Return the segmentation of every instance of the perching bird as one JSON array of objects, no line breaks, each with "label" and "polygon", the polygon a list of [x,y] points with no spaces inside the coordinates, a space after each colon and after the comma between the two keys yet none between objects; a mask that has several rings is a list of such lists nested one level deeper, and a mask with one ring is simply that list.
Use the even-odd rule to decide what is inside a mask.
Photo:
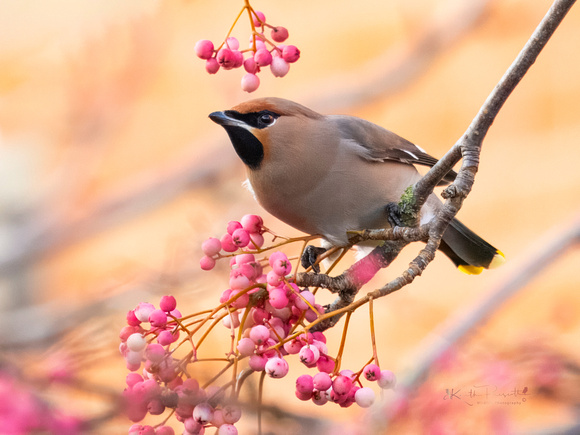
[{"label": "perching bird", "polygon": [[[326,245],[342,247],[348,244],[347,230],[388,228],[390,224],[389,208],[400,201],[402,193],[422,177],[413,165],[432,166],[438,161],[419,147],[380,126],[356,117],[336,115],[322,115],[295,102],[278,98],[261,98],[242,103],[229,110],[210,113],[209,117],[225,129],[238,155],[247,168],[249,188],[263,208],[282,221],[308,234],[319,234],[327,241]],[[459,269],[468,274],[474,274],[503,263],[504,255],[454,218],[445,232],[439,249],[451,259]],[[421,223],[427,223],[441,206],[441,202],[433,193],[422,208]],[[456,175],[453,171],[446,175],[443,185],[451,182]]]}]

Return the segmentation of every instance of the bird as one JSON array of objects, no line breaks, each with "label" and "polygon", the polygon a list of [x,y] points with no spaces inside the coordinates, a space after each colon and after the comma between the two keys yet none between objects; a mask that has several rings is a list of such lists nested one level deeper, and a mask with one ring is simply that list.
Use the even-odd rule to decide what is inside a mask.
[{"label": "bird", "polygon": [[[289,225],[307,234],[323,236],[323,251],[331,247],[343,248],[349,246],[348,231],[389,228],[397,224],[393,209],[407,188],[422,178],[415,165],[431,167],[439,161],[417,145],[378,125],[358,117],[343,115],[324,115],[293,101],[275,97],[265,97],[243,102],[230,109],[211,113],[208,118],[225,129],[236,153],[246,167],[247,177],[245,184],[258,202],[267,212]],[[457,220],[453,219],[444,233],[439,248],[455,265],[459,270],[467,274],[479,274],[482,270],[499,266],[505,259],[504,254]],[[443,205],[435,194],[431,194],[421,209],[420,223],[428,223]],[[442,180],[441,185],[451,183],[457,174],[451,170]],[[369,252],[369,248],[362,246],[360,250]]]}]

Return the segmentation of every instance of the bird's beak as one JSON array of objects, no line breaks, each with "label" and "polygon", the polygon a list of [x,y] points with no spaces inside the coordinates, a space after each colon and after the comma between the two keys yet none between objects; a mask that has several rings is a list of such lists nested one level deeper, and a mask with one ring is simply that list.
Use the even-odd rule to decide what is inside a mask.
[{"label": "bird's beak", "polygon": [[245,124],[239,120],[234,118],[227,115],[227,111],[217,111],[210,114],[209,117],[212,121],[219,125],[224,126],[232,126],[245,127]]}]

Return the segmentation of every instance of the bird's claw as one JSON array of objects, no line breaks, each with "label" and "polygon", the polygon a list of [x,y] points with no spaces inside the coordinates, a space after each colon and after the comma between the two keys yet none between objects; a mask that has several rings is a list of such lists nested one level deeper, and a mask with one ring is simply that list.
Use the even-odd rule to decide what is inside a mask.
[{"label": "bird's claw", "polygon": [[399,226],[403,226],[401,218],[401,212],[398,204],[394,202],[390,202],[385,206],[385,210],[387,214],[387,218],[389,223],[392,227]]},{"label": "bird's claw", "polygon": [[302,255],[301,260],[301,265],[307,270],[310,266],[315,273],[320,273],[320,268],[318,264],[315,264],[319,256],[326,252],[326,249],[321,247],[316,247],[312,245],[308,245],[305,249]]}]

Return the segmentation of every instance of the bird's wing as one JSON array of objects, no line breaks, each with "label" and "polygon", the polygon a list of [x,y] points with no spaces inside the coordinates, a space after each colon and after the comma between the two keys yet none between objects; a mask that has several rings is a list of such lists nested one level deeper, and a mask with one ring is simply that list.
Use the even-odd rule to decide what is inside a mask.
[{"label": "bird's wing", "polygon": [[[379,162],[389,160],[414,165],[421,165],[431,167],[435,165],[438,160],[425,152],[424,150],[394,133],[368,121],[359,118],[347,116],[327,116],[333,121],[340,132],[340,136],[362,157],[367,160]],[[448,184],[454,180],[457,174],[453,170],[447,173],[439,185],[444,185]]]}]

